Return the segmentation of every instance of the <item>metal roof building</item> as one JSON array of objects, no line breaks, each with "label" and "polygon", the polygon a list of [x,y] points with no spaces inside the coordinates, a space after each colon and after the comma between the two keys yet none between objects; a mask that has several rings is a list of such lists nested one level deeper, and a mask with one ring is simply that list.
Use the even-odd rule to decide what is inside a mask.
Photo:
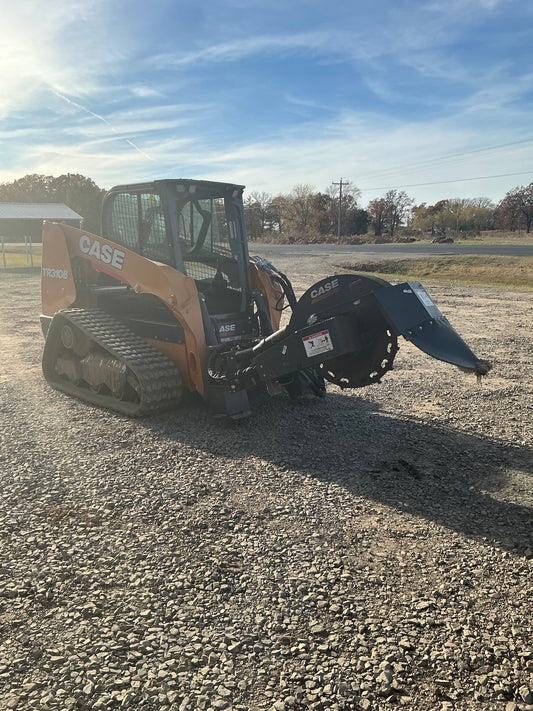
[{"label": "metal roof building", "polygon": [[77,228],[81,226],[82,217],[64,204],[60,203],[12,203],[0,202],[0,236],[6,241],[19,241],[28,236],[34,241],[40,241],[42,233],[42,222],[46,220],[66,223]]}]

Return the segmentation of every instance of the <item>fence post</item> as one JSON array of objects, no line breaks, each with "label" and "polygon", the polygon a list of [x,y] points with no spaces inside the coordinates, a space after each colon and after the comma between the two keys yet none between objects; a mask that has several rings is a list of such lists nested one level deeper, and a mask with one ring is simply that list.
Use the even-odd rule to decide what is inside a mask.
[{"label": "fence post", "polygon": [[6,263],[6,259],[4,241],[4,237],[1,237],[2,256],[3,258],[3,266],[6,271],[7,268]]},{"label": "fence post", "polygon": [[24,244],[26,260],[26,263],[30,262],[30,266],[33,267],[32,239],[31,236],[25,235],[24,238]]}]

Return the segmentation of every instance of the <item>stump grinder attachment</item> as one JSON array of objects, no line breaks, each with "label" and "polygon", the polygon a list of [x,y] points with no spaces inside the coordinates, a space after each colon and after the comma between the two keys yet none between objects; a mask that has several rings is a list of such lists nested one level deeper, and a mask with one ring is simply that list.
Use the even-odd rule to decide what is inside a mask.
[{"label": "stump grinder attachment", "polygon": [[[52,387],[86,401],[131,415],[140,415],[175,406],[186,390],[199,393],[217,413],[239,418],[250,413],[248,394],[263,387],[273,395],[285,390],[292,397],[325,395],[325,380],[347,389],[376,384],[393,366],[400,335],[431,356],[481,376],[487,373],[491,365],[478,359],[443,316],[420,284],[407,282],[394,286],[383,280],[363,274],[345,274],[326,277],[312,286],[297,301],[289,279],[265,259],[249,257],[243,217],[242,186],[191,180],[164,180],[113,188],[104,199],[101,237],[64,225],[46,222],[43,229],[42,326],[46,338],[43,356],[43,374]],[[287,324],[280,329],[281,312],[288,307],[291,314]]]}]

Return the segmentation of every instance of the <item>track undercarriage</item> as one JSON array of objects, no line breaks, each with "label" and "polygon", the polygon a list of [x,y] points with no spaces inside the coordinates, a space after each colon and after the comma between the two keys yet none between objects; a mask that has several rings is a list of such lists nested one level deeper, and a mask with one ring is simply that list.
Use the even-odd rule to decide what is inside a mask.
[{"label": "track undercarriage", "polygon": [[168,358],[100,309],[71,309],[57,313],[50,325],[43,355],[43,372],[49,383],[56,389],[93,404],[129,415],[143,415],[175,406],[180,400],[182,389],[179,371]]}]

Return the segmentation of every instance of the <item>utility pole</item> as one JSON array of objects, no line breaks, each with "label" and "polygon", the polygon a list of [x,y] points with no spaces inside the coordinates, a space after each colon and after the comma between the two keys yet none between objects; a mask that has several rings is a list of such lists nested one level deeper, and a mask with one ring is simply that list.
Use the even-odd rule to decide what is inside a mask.
[{"label": "utility pole", "polygon": [[337,228],[338,236],[338,242],[340,245],[341,225],[341,220],[342,198],[342,192],[343,180],[341,176],[340,182],[332,182],[333,185],[339,185],[339,198],[338,221],[338,230]]}]

